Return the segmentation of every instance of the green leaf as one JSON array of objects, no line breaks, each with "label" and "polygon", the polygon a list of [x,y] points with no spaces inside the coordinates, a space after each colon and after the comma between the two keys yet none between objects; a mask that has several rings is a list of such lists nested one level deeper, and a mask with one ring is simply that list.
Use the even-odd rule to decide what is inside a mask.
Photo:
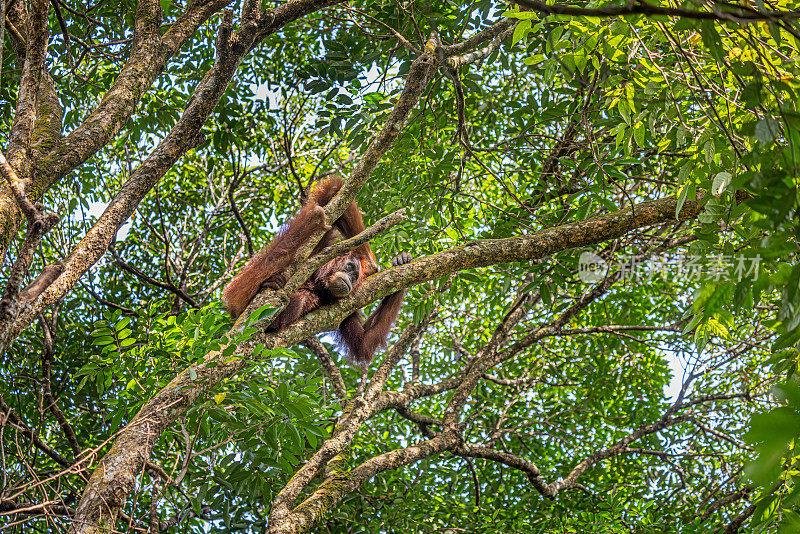
[{"label": "green leaf", "polygon": [[276,307],[272,307],[268,305],[265,305],[253,311],[248,318],[247,327],[251,325],[262,319],[270,317],[278,308]]},{"label": "green leaf", "polygon": [[688,160],[681,168],[678,175],[678,180],[679,184],[685,183],[694,168],[695,164],[695,160]]},{"label": "green leaf", "polygon": [[713,21],[701,21],[701,34],[702,40],[714,59],[721,61],[724,57],[725,53],[721,43],[722,41]]},{"label": "green leaf", "polygon": [[712,184],[711,191],[714,196],[718,197],[726,190],[730,183],[732,179],[732,175],[729,173],[724,171],[716,174],[713,179]]},{"label": "green leaf", "polygon": [[763,144],[768,144],[775,140],[779,134],[780,130],[780,123],[774,119],[768,117],[758,121],[755,126],[754,138]]},{"label": "green leaf", "polygon": [[631,123],[630,109],[626,100],[620,100],[617,105],[619,112],[626,124],[630,125]]},{"label": "green leaf", "polygon": [[715,145],[713,140],[708,140],[705,144],[703,150],[704,159],[707,164],[711,164],[713,161],[715,153]]},{"label": "green leaf", "polygon": [[633,135],[634,133],[634,138],[636,142],[637,146],[642,147],[644,146],[644,142],[646,130],[644,123],[638,122],[634,128]]},{"label": "green leaf", "polygon": [[531,20],[523,20],[518,23],[514,30],[512,38],[512,44],[515,44],[527,36],[530,31],[531,27]]},{"label": "green leaf", "polygon": [[104,336],[99,338],[95,339],[95,344],[99,346],[102,346],[111,344],[115,342],[115,338],[108,336]]},{"label": "green leaf", "polygon": [[691,193],[691,199],[694,199],[695,195],[695,189],[693,185],[686,185],[681,188],[677,201],[675,216],[676,219],[680,219],[680,214],[686,201],[689,196],[690,191]]}]

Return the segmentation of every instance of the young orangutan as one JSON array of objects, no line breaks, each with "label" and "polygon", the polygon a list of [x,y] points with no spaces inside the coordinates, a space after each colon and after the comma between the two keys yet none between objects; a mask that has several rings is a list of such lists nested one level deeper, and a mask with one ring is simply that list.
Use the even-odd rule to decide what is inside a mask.
[{"label": "young orangutan", "polygon": [[[335,241],[334,229],[326,223],[324,208],[342,186],[341,178],[333,177],[325,180],[318,185],[293,219],[289,221],[268,247],[254,256],[243,269],[224,289],[223,300],[232,317],[238,317],[263,286],[278,290],[286,284],[284,271],[296,258],[297,250],[308,241],[311,235],[318,230],[327,230],[311,254],[315,255]],[[268,327],[268,331],[277,331],[285,328],[300,317],[322,306],[331,304],[355,291],[364,278],[378,272],[378,264],[368,242],[348,253],[333,259],[317,270],[291,297],[287,306]],[[369,363],[378,347],[384,346],[390,330],[399,313],[405,291],[399,291],[384,298],[376,310],[364,322],[360,311],[354,312],[343,320],[338,330],[338,338],[347,347],[351,360],[362,366]],[[357,203],[352,202],[341,216],[333,225],[345,239],[355,236],[366,229]],[[411,255],[403,252],[391,261],[392,267],[411,262]]]}]

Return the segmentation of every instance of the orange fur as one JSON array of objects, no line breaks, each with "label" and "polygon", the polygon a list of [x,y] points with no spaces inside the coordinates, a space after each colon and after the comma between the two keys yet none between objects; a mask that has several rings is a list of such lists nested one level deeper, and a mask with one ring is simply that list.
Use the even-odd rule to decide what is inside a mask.
[{"label": "orange fur", "polygon": [[[284,271],[296,258],[298,249],[306,243],[314,233],[326,227],[319,208],[328,204],[342,186],[341,178],[335,177],[321,181],[293,219],[288,222],[271,243],[249,261],[244,268],[224,289],[223,300],[234,319],[242,313],[262,287],[281,288],[286,282]],[[378,263],[368,242],[349,253],[335,258],[316,271],[291,297],[286,307],[269,326],[267,330],[276,331],[285,328],[300,317],[321,306],[335,302],[341,294],[342,283],[349,283],[350,294],[357,289],[362,280],[378,271]],[[338,330],[339,338],[348,350],[351,360],[361,365],[369,363],[378,347],[383,345],[398,314],[405,292],[400,291],[386,297],[371,316],[363,323],[359,312],[350,315],[343,321]],[[334,225],[344,238],[350,238],[365,230],[363,219],[357,204],[353,201]],[[334,228],[329,228],[312,251],[313,256],[335,241]],[[393,261],[394,266],[410,260],[410,255],[404,253],[400,262]]]},{"label": "orange fur", "polygon": [[[288,222],[268,246],[251,258],[239,274],[231,280],[223,290],[223,301],[232,317],[236,318],[243,312],[262,287],[277,289],[284,286],[286,282],[283,272],[296,258],[297,252],[310,238],[315,233],[326,228],[324,219],[317,208],[327,205],[344,184],[339,176],[333,176],[322,181],[315,187],[307,201],[303,205],[293,219]],[[353,201],[334,225],[342,235],[348,238],[358,234],[365,229],[362,216],[357,204]],[[378,271],[377,262],[368,242],[357,248],[353,253],[367,260],[367,267],[363,270],[370,275]],[[322,237],[312,253],[316,254],[335,241],[335,235],[331,227]]]}]

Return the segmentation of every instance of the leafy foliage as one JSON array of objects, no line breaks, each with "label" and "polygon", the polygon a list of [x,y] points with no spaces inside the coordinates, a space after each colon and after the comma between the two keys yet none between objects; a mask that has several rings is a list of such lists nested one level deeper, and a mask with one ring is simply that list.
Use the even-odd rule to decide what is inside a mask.
[{"label": "leafy foliage", "polygon": [[[384,391],[400,394],[416,385],[458,384],[475,355],[484,352],[521,301],[526,311],[495,347],[503,355],[471,392],[458,421],[464,441],[532,461],[547,484],[567,479],[581,462],[593,459],[572,485],[545,499],[525,470],[452,450],[378,473],[318,518],[320,532],[707,532],[743,521],[751,532],[793,532],[799,524],[796,439],[800,432],[800,299],[798,161],[800,157],[800,43],[796,19],[747,24],[673,17],[589,17],[553,15],[490,3],[364,1],[319,11],[267,38],[246,58],[203,131],[203,140],[180,160],[143,201],[103,258],[73,290],[12,344],[1,367],[3,474],[0,503],[50,502],[74,510],[89,472],[112,445],[115,434],[179,373],[189,373],[212,353],[246,342],[273,309],[260,309],[241,332],[232,327],[218,300],[222,286],[298,207],[302,191],[326,173],[348,174],[386,121],[403,87],[404,78],[433,28],[448,46],[506,17],[516,22],[507,40],[480,61],[437,74],[404,128],[357,198],[369,222],[405,206],[410,220],[371,242],[380,260],[407,249],[417,258],[479,241],[540,232],[675,194],[677,211],[695,199],[706,206],[697,220],[646,228],[597,245],[593,251],[622,275],[629,259],[652,270],[629,273],[583,303],[596,287],[580,280],[581,250],[566,250],[545,259],[459,271],[410,290],[395,336],[437,315],[390,375]],[[260,346],[246,369],[203,396],[160,439],[124,513],[142,530],[156,511],[160,530],[175,532],[263,532],[275,497],[333,434],[345,407],[311,349]],[[63,215],[64,223],[47,234],[32,273],[72,251],[129,176],[177,120],[213,62],[217,15],[195,33],[148,90],[114,141],[44,194],[41,202]],[[67,40],[54,13],[46,64],[65,110],[65,132],[81,124],[115,81],[129,54],[136,1],[102,1],[83,17],[64,8]],[[363,426],[349,449],[349,468],[431,438],[453,399],[445,386],[403,408],[435,422],[414,421],[401,409],[382,409]],[[0,515],[0,526],[48,531],[63,530],[70,514],[50,506],[28,515]],[[0,99],[15,102],[20,73],[7,41]],[[360,393],[361,370],[338,360],[350,401]],[[185,7],[178,1],[161,1],[165,27],[175,23]],[[11,131],[11,106],[0,106],[0,130]],[[662,427],[614,448],[637,431],[662,423]],[[531,341],[529,335],[563,320],[555,331]],[[322,336],[327,351],[336,359],[336,343]],[[795,8],[789,0],[778,0],[772,10]],[[63,417],[47,403],[45,383]]]}]

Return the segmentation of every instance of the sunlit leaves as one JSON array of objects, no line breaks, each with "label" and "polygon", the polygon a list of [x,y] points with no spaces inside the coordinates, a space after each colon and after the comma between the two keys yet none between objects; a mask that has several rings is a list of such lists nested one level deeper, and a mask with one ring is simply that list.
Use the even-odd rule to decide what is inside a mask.
[{"label": "sunlit leaves", "polygon": [[[739,501],[701,521],[699,488],[713,487],[722,471],[736,473],[744,453],[734,445],[772,374],[796,375],[799,331],[797,248],[797,162],[800,156],[796,39],[775,23],[734,24],[661,17],[591,18],[556,16],[512,9],[504,14],[519,21],[511,37],[487,58],[459,69],[464,114],[459,118],[452,74],[440,69],[398,139],[370,177],[358,198],[368,223],[403,206],[411,219],[371,242],[382,264],[401,249],[418,256],[485,240],[533,233],[676,194],[676,218],[686,204],[699,198],[706,205],[697,222],[673,223],[597,244],[597,252],[618,257],[652,251],[676,234],[692,244],[655,258],[709,270],[701,279],[667,275],[625,280],[565,324],[576,335],[547,337],[489,370],[499,377],[525,377],[513,388],[483,381],[470,396],[463,437],[531,458],[551,481],[567,474],[577,461],[613,444],[639,426],[659,421],[670,404],[663,389],[681,379],[675,360],[700,361],[727,350],[742,351],[718,367],[700,368],[687,396],[753,394],[751,402],[700,403],[692,415],[733,435],[733,444],[687,423],[635,443],[644,450],[669,450],[668,462],[656,454],[630,454],[599,463],[580,477],[588,491],[564,492],[553,502],[541,498],[523,474],[491,462],[444,455],[377,476],[326,515],[324,528],[339,533],[357,528],[403,532],[468,525],[478,532],[586,531],[599,525],[609,530],[704,532],[748,505]],[[221,287],[250,255],[241,226],[248,228],[254,250],[267,243],[298,206],[301,188],[322,175],[351,172],[392,109],[415,54],[434,27],[446,46],[482,30],[501,16],[495,3],[369,3],[334,7],[271,36],[248,56],[203,131],[203,140],[166,174],[114,242],[114,250],[59,304],[53,384],[86,449],[100,446],[134,415],[146,399],[182,371],[197,382],[212,353],[224,361],[237,357],[235,345],[271,316],[273,309],[257,309],[245,331],[231,333],[224,310],[214,305]],[[199,532],[212,528],[197,517],[210,506],[215,529],[262,531],[272,497],[328,435],[341,408],[314,356],[303,349],[267,349],[260,343],[253,351],[254,364],[210,390],[155,446],[153,462],[188,473],[181,487],[167,490],[163,516],[184,514],[179,529]],[[388,389],[453,380],[497,330],[522,294],[531,306],[497,351],[556,319],[594,288],[576,279],[578,251],[568,251],[539,260],[457,272],[411,289],[393,336],[437,310],[437,320],[388,381]],[[95,216],[175,122],[214,59],[215,17],[178,53],[113,142],[42,199],[70,218],[68,225],[48,236],[40,261],[58,261],[80,239]],[[95,17],[127,13],[126,21],[95,27],[81,16],[67,25],[88,42],[120,41],[72,66],[55,32],[48,59],[66,110],[66,132],[88,115],[119,74],[136,2],[111,0],[94,6]],[[389,409],[370,420],[354,439],[353,464],[425,439],[416,426]],[[796,408],[790,402],[754,425],[754,444],[765,451],[762,481],[792,458]],[[17,411],[32,420],[42,412],[37,339],[17,348],[7,376]],[[449,394],[421,398],[409,408],[433,418],[445,412]],[[756,496],[759,521],[799,495],[789,487],[781,499]],[[348,366],[322,336],[351,393],[360,381],[360,370]],[[13,103],[17,67],[4,58],[2,99]],[[145,475],[131,515],[146,516],[149,475]],[[162,1],[166,30],[187,3]],[[608,325],[648,327],[661,330],[576,333]],[[37,435],[50,441],[60,427],[46,413]],[[118,261],[137,266],[144,279],[120,268]],[[740,348],[761,343],[775,354]],[[19,436],[6,432],[7,452]]]}]

